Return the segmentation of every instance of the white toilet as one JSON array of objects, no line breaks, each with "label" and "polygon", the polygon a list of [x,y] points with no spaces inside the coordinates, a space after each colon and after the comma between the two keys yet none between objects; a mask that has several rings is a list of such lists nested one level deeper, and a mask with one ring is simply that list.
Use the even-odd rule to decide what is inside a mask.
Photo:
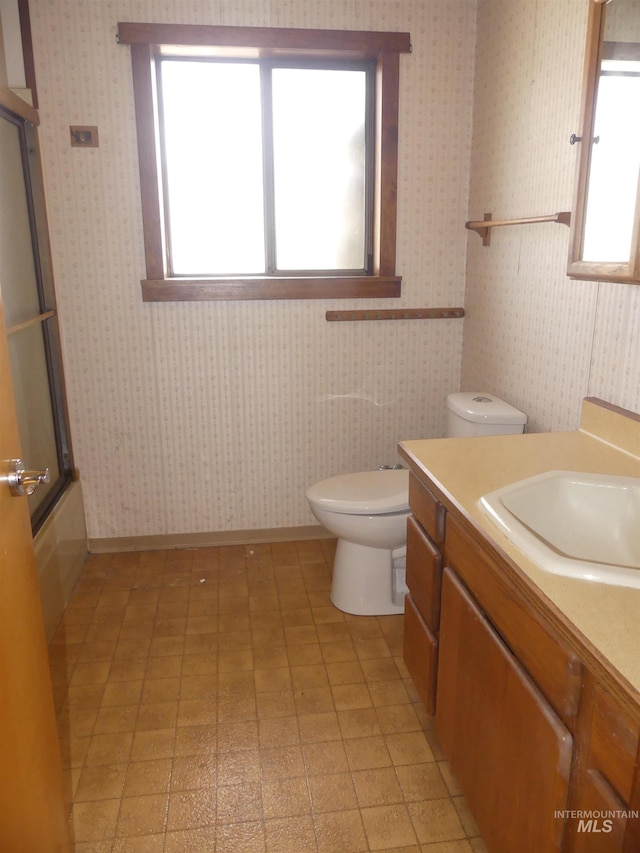
[{"label": "white toilet", "polygon": [[[333,570],[331,601],[339,610],[356,615],[382,615],[403,613],[405,593],[406,519],[410,513],[408,503],[408,469],[386,469],[340,475],[319,482],[307,489],[306,496],[314,516],[330,532],[338,538]],[[464,437],[522,433],[528,417],[509,404],[488,393],[461,392],[448,395],[448,437]]]}]

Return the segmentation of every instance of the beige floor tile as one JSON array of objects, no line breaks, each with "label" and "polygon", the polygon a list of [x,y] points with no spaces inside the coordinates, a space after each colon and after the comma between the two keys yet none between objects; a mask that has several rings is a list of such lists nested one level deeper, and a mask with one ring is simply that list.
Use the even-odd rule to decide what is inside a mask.
[{"label": "beige floor tile", "polygon": [[129,763],[124,784],[123,796],[130,797],[158,793],[166,793],[169,789],[169,784],[172,774],[173,759],[168,758]]},{"label": "beige floor tile", "polygon": [[117,706],[103,706],[99,712],[93,730],[93,734],[103,734],[134,731],[137,727],[138,705],[119,705]]},{"label": "beige floor tile", "polygon": [[71,680],[71,687],[83,687],[87,685],[103,685],[107,682],[111,663],[111,656],[106,660],[87,662],[78,662],[75,666]]},{"label": "beige floor tile", "polygon": [[321,645],[316,640],[298,646],[290,644],[286,646],[287,655],[290,666],[302,666],[320,664],[324,662],[322,656]]},{"label": "beige floor tile", "polygon": [[[310,816],[299,816],[279,818],[267,820],[264,825],[266,836],[266,845],[264,849],[269,853],[315,853],[318,849],[316,842],[313,822]],[[234,853],[241,848],[236,849],[227,853]]]},{"label": "beige floor tile", "polygon": [[311,802],[309,790],[305,777],[295,777],[262,782],[262,800],[265,819],[283,818],[298,815],[311,814]]},{"label": "beige floor tile", "polygon": [[120,798],[111,800],[100,800],[74,803],[71,815],[71,823],[73,835],[76,842],[96,841],[114,837],[120,808]]},{"label": "beige floor tile", "polygon": [[351,810],[358,807],[358,803],[351,774],[346,772],[344,773],[334,773],[326,775],[318,775],[309,777],[309,788],[314,812],[334,812],[342,810]]},{"label": "beige floor tile", "polygon": [[231,823],[243,821],[250,821],[263,820],[262,787],[259,783],[245,783],[231,786],[218,785],[216,790],[217,804],[217,823]]},{"label": "beige floor tile", "polygon": [[198,789],[172,792],[169,797],[167,822],[166,827],[168,831],[186,830],[206,826],[212,826],[215,822],[217,813],[215,788],[209,787]]},{"label": "beige floor tile", "polygon": [[119,660],[113,662],[109,674],[108,679],[109,685],[113,682],[128,682],[133,681],[142,684],[142,680],[145,675],[146,660]]},{"label": "beige floor tile", "polygon": [[314,819],[318,849],[319,853],[360,853],[369,849],[360,811],[355,809],[352,810],[315,814]]},{"label": "beige floor tile", "polygon": [[328,688],[329,686],[326,669],[323,663],[314,665],[300,666],[291,666],[291,674],[292,684],[294,691],[304,691],[314,688]]},{"label": "beige floor tile", "polygon": [[317,687],[305,688],[294,691],[294,697],[297,713],[300,715],[305,715],[330,712],[335,709],[331,689],[328,687]]},{"label": "beige floor tile", "polygon": [[125,837],[156,834],[165,831],[167,816],[168,794],[150,794],[123,798],[121,802],[116,831],[118,837]]},{"label": "beige floor tile", "polygon": [[329,601],[335,540],[91,556],[49,650],[68,797],[74,796],[71,822],[77,834],[75,853],[307,853],[459,853],[487,853],[437,741],[433,719],[426,714],[402,658],[403,616],[357,617],[340,612]]},{"label": "beige floor tile", "polygon": [[443,799],[415,802],[406,804],[411,817],[419,842],[426,843],[441,841],[461,840],[465,838],[465,831],[458,817],[457,812],[451,800]]},{"label": "beige floor tile", "polygon": [[422,764],[398,766],[395,769],[405,800],[412,801],[439,799],[448,797],[448,791],[443,777],[437,764],[433,762]]},{"label": "beige floor tile", "polygon": [[134,735],[131,731],[123,733],[102,734],[94,735],[91,739],[85,760],[85,766],[105,765],[129,761]]},{"label": "beige floor tile", "polygon": [[252,784],[260,782],[262,770],[261,759],[259,751],[246,749],[218,753],[215,758],[217,775],[217,784],[222,785]]},{"label": "beige floor tile", "polygon": [[291,671],[288,665],[285,667],[262,669],[256,668],[254,672],[256,694],[278,691],[291,690],[292,686],[292,678]]},{"label": "beige floor tile", "polygon": [[435,760],[433,754],[425,736],[422,732],[410,732],[406,733],[391,734],[384,736],[393,761],[394,765],[412,764],[429,762]]},{"label": "beige floor tile", "polygon": [[410,699],[406,689],[402,681],[398,679],[394,681],[381,681],[369,682],[368,686],[372,701],[372,704],[376,707],[395,706],[410,703]]},{"label": "beige floor tile", "polygon": [[336,713],[333,709],[329,711],[298,715],[298,722],[301,741],[305,743],[331,741],[341,739],[342,735],[340,724]]},{"label": "beige floor tile", "polygon": [[162,833],[150,835],[115,839],[115,841],[112,849],[112,853],[163,853],[165,840],[165,835]]},{"label": "beige floor tile", "polygon": [[217,769],[214,755],[190,755],[177,757],[173,759],[170,779],[171,791],[215,787],[217,779]]},{"label": "beige floor tile", "polygon": [[258,728],[259,746],[262,748],[274,747],[297,744],[301,741],[298,726],[298,721],[296,716],[295,716],[262,719],[258,720]]},{"label": "beige floor tile", "polygon": [[201,724],[192,726],[185,726],[177,728],[175,735],[174,756],[198,756],[205,755],[209,756],[213,755],[217,745],[217,724]]},{"label": "beige floor tile", "polygon": [[332,685],[333,700],[337,711],[354,710],[368,708],[372,707],[372,699],[368,688],[365,683],[357,684]]},{"label": "beige floor tile", "polygon": [[174,752],[176,737],[176,731],[172,727],[171,729],[159,730],[139,731],[134,734],[131,750],[131,761],[139,761],[152,760],[160,758],[169,758],[173,756]]},{"label": "beige floor tile", "polygon": [[352,772],[359,806],[364,808],[403,802],[404,796],[394,768],[386,767]]},{"label": "beige floor tile", "polygon": [[99,800],[110,800],[120,798],[122,794],[128,765],[124,763],[108,765],[101,765],[93,767],[86,767],[82,770],[75,793],[74,801],[78,803],[84,801]]},{"label": "beige floor tile", "polygon": [[377,768],[390,767],[392,762],[385,740],[381,735],[365,738],[356,738],[345,741],[345,748],[350,769],[353,771]]},{"label": "beige floor tile", "polygon": [[381,729],[376,712],[373,708],[367,709],[347,710],[338,712],[339,723],[343,738],[348,739],[381,735]]},{"label": "beige floor tile", "polygon": [[338,740],[302,744],[302,748],[306,768],[308,776],[328,774],[349,771],[349,766],[343,742]]},{"label": "beige floor tile", "polygon": [[[474,849],[471,842],[464,840],[438,842],[431,844],[422,845],[420,849],[422,853],[471,853]],[[486,853],[486,848],[478,848],[479,853]]]},{"label": "beige floor tile", "polygon": [[[175,701],[179,698],[184,680],[179,677],[154,677],[147,671],[141,694],[141,703],[148,704]],[[164,659],[152,658],[149,663],[160,664],[164,663]],[[181,659],[173,657],[166,659],[172,661]]]},{"label": "beige floor tile", "polygon": [[[186,654],[182,657],[174,658],[177,662],[178,670],[176,674],[185,676],[196,675],[214,675],[217,671],[217,656],[209,653],[200,653],[198,654]],[[171,671],[168,675],[174,675]],[[160,671],[156,674],[161,675]],[[165,659],[165,661],[174,659]]]},{"label": "beige floor tile", "polygon": [[379,707],[376,708],[376,713],[380,728],[383,734],[394,734],[421,730],[420,723],[413,705],[404,704],[399,706],[392,705]]},{"label": "beige floor tile", "polygon": [[262,771],[262,777],[264,781],[271,781],[279,779],[305,775],[305,767],[303,754],[300,746],[291,746],[274,748],[260,749],[260,759]]},{"label": "beige floor tile", "polygon": [[400,847],[413,844],[417,840],[410,816],[405,805],[401,804],[395,804],[368,808],[363,808],[361,813],[370,850],[374,851],[387,849],[393,847]]},{"label": "beige floor tile", "polygon": [[238,720],[219,722],[217,729],[217,737],[218,749],[222,752],[229,750],[250,749],[257,749],[259,745],[258,724],[257,720],[243,720]]},{"label": "beige floor tile", "polygon": [[[333,664],[350,661],[357,661],[357,657],[353,643],[350,638],[342,640],[338,640],[334,642],[325,642],[321,643],[322,657],[326,664]],[[358,667],[362,675],[361,667]]]},{"label": "beige floor tile", "polygon": [[290,690],[283,690],[281,691],[258,693],[256,695],[256,701],[257,715],[259,719],[270,719],[284,717],[290,717],[296,715],[296,707],[294,693]]},{"label": "beige floor tile", "polygon": [[167,729],[175,726],[177,722],[179,704],[177,700],[172,702],[162,702],[150,704],[141,704],[138,709],[138,713],[135,727],[137,731],[145,731],[152,730]]},{"label": "beige floor tile", "polygon": [[213,826],[187,830],[166,833],[164,853],[206,853],[218,849],[215,842],[216,838],[216,828]]},{"label": "beige floor tile", "polygon": [[218,710],[215,703],[206,699],[181,699],[176,705],[176,716],[173,723],[180,727],[185,726],[210,725],[216,723],[218,715]]}]

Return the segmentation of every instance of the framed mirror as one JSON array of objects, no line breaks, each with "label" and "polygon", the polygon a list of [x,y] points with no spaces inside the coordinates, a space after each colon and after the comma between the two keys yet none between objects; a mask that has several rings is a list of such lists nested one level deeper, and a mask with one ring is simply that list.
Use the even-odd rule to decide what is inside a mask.
[{"label": "framed mirror", "polygon": [[640,2],[636,0],[589,0],[589,12],[580,131],[569,140],[578,146],[579,151],[568,273],[571,278],[640,283]]}]

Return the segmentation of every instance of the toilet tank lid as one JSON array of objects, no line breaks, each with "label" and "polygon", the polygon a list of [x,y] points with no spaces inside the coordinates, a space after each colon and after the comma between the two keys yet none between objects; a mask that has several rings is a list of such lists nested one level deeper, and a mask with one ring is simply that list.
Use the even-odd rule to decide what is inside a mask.
[{"label": "toilet tank lid", "polygon": [[448,395],[447,400],[447,407],[461,418],[471,422],[492,424],[527,424],[527,415],[508,403],[492,394],[483,392],[459,392]]},{"label": "toilet tank lid", "polygon": [[309,488],[306,493],[307,499],[323,510],[356,515],[377,514],[397,512],[408,510],[408,469],[388,469],[345,474],[329,478],[319,482]]}]

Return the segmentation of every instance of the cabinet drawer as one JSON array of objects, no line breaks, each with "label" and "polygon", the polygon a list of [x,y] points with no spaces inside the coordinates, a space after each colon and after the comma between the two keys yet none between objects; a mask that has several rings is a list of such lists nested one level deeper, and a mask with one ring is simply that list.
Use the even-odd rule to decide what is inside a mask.
[{"label": "cabinet drawer", "polygon": [[636,759],[640,737],[639,724],[628,715],[603,688],[597,686],[591,728],[589,766],[601,772],[625,803],[631,804]]},{"label": "cabinet drawer", "polygon": [[424,622],[415,606],[411,595],[407,595],[405,599],[404,632],[403,657],[419,696],[428,713],[433,715],[435,711],[436,683],[438,652],[438,642]]},{"label": "cabinet drawer", "polygon": [[433,632],[437,632],[439,624],[442,565],[442,557],[440,552],[413,517],[408,518],[407,528],[406,582],[410,591],[413,602],[427,625]]},{"label": "cabinet drawer", "polygon": [[489,849],[494,853],[538,852],[553,853],[562,849],[564,822],[554,814],[567,808],[573,741],[570,733],[487,620],[459,579],[448,567],[444,572],[440,640],[436,729],[440,743]]},{"label": "cabinet drawer", "polygon": [[561,639],[532,612],[528,603],[495,569],[495,558],[484,551],[482,543],[471,538],[454,516],[450,515],[447,521],[446,564],[452,566],[471,591],[495,628],[565,722],[573,722],[577,713],[582,685],[582,665],[576,655],[564,645]]},{"label": "cabinet drawer", "polygon": [[436,545],[443,544],[445,532],[445,508],[421,481],[410,470],[409,475],[409,504],[412,512],[417,520],[427,532],[429,536]]}]

